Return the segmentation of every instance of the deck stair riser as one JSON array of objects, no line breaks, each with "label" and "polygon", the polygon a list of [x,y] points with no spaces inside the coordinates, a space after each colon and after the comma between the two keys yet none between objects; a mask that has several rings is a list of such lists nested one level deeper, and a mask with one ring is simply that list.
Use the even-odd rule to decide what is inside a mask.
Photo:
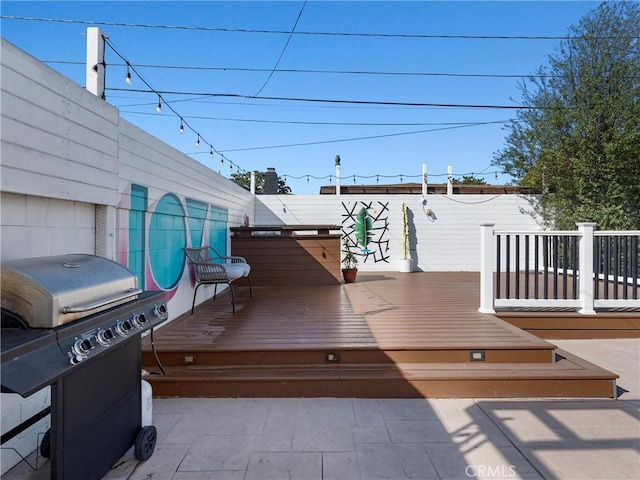
[{"label": "deck stair riser", "polygon": [[[228,365],[322,365],[328,363],[327,356],[338,354],[340,359],[339,363],[348,364],[438,363],[463,363],[470,362],[470,351],[483,351],[485,355],[484,363],[550,363],[554,361],[554,348],[526,349],[485,349],[481,347],[472,349],[422,350],[390,350],[384,351],[369,349],[349,349],[329,348],[320,350],[232,351],[203,351],[195,349],[171,352],[163,350],[159,355],[161,363],[166,366],[177,366],[194,363],[201,366]],[[151,366],[155,361],[151,352],[144,352],[143,363]]]}]

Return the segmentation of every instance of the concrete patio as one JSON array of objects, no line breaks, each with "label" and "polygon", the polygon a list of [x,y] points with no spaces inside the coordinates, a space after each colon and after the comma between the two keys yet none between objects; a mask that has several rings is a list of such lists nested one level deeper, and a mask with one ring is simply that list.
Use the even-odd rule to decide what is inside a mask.
[{"label": "concrete patio", "polygon": [[[117,480],[288,479],[462,479],[466,478],[623,479],[640,479],[640,339],[615,340],[557,340],[559,347],[619,374],[617,400],[495,399],[350,399],[321,398],[299,399],[155,399],[154,418],[159,438],[154,455],[145,463],[134,461],[132,448],[104,479]],[[49,462],[38,459],[38,471],[33,471],[23,462],[3,476],[3,480],[49,478]],[[36,460],[33,454],[29,461],[34,465]]]}]

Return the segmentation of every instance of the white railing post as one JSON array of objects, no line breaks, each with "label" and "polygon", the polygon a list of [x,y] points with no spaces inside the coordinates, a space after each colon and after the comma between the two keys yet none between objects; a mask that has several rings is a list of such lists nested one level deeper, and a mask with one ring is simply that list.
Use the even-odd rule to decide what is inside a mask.
[{"label": "white railing post", "polygon": [[98,27],[87,27],[86,57],[86,89],[93,94],[102,99],[105,99],[105,70],[106,68],[104,60],[105,40],[106,37]]},{"label": "white railing post", "polygon": [[340,195],[341,193],[341,159],[339,155],[336,155],[335,160],[335,165],[336,187],[336,195]]},{"label": "white railing post", "polygon": [[577,223],[578,229],[581,233],[579,241],[579,284],[581,307],[579,313],[587,315],[595,315],[594,304],[594,279],[593,260],[594,252],[593,246],[594,240],[594,231],[595,223]]},{"label": "white railing post", "polygon": [[480,286],[480,308],[477,310],[482,313],[495,313],[493,301],[494,300],[493,273],[493,244],[494,228],[495,224],[490,224],[481,224],[481,234],[480,253],[481,257]]},{"label": "white railing post", "polygon": [[422,167],[422,195],[425,199],[428,192],[427,173],[427,164],[423,162]]}]

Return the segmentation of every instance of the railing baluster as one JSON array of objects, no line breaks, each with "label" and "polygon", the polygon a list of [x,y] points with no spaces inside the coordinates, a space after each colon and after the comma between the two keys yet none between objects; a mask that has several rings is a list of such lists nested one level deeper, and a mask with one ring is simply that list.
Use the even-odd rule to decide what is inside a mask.
[{"label": "railing baluster", "polygon": [[622,237],[623,243],[623,253],[622,257],[623,257],[622,261],[623,267],[622,275],[623,285],[623,299],[626,300],[628,299],[629,276],[629,271],[628,269],[629,265],[628,246],[630,238],[629,236]]},{"label": "railing baluster", "polygon": [[638,284],[640,281],[640,264],[640,256],[638,250],[638,237],[634,235],[631,239],[631,280],[633,299],[638,301],[638,290],[640,290],[640,286]]},{"label": "railing baluster", "polygon": [[610,237],[605,235],[604,240],[604,297],[605,301],[609,299],[609,276],[611,271],[610,260]]},{"label": "railing baluster", "polygon": [[568,250],[567,252],[568,244],[568,237],[565,235],[563,235],[562,240],[562,259],[563,265],[562,263],[563,275],[562,281],[563,289],[563,299],[567,300],[568,278],[567,279],[568,272]]},{"label": "railing baluster", "polygon": [[613,240],[614,244],[614,252],[612,260],[613,266],[613,292],[614,298],[616,301],[619,297],[619,289],[620,261],[620,236],[615,236]]},{"label": "railing baluster", "polygon": [[496,235],[496,290],[495,294],[497,300],[501,298],[501,235],[497,234]]},{"label": "railing baluster", "polygon": [[600,289],[599,287],[600,283],[599,279],[601,270],[602,260],[602,237],[594,236],[594,295],[594,300],[600,299]]},{"label": "railing baluster", "polygon": [[543,236],[543,251],[544,255],[543,260],[544,265],[543,266],[544,270],[543,275],[543,279],[544,299],[548,299],[548,282],[549,260],[549,241],[547,236]]},{"label": "railing baluster", "polygon": [[520,236],[516,234],[515,239],[515,298],[518,299],[520,298]]},{"label": "railing baluster", "polygon": [[535,246],[534,255],[534,298],[539,300],[539,241],[539,236],[535,234],[534,241],[534,248]]},{"label": "railing baluster", "polygon": [[529,253],[529,242],[530,236],[525,234],[525,278],[524,276],[525,282],[525,299],[529,299],[529,282],[530,278]]},{"label": "railing baluster", "polygon": [[505,281],[506,287],[506,298],[510,298],[510,277],[511,273],[510,270],[510,235],[506,235],[506,277]]},{"label": "railing baluster", "polygon": [[556,300],[558,299],[558,236],[554,234],[553,239],[553,299]]}]

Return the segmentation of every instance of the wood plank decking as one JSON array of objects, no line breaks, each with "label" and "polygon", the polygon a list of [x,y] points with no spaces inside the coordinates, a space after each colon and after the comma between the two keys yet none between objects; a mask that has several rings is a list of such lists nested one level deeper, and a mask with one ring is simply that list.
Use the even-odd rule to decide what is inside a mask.
[{"label": "wood plank decking", "polygon": [[[254,299],[250,301],[243,287],[236,288],[236,315],[231,315],[225,296],[206,302],[191,316],[184,316],[156,332],[153,339],[166,375],[149,375],[156,396],[330,396],[395,397],[436,396],[443,397],[592,396],[609,397],[613,395],[616,376],[588,363],[557,351],[554,345],[493,316],[477,312],[479,297],[479,273],[365,273],[361,272],[355,284],[284,287],[254,287]],[[148,371],[158,372],[147,338],[143,351],[143,364]],[[484,356],[484,361],[471,361],[473,351]]]}]

